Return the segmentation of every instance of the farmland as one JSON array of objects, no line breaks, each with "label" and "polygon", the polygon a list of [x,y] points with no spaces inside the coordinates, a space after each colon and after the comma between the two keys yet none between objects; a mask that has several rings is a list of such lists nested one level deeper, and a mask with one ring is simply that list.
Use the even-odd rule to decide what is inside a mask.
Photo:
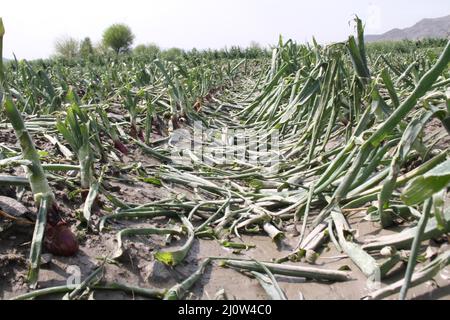
[{"label": "farmland", "polygon": [[[113,53],[85,58],[7,61],[0,71],[1,92],[0,141],[0,299],[60,298],[75,299],[227,299],[347,299],[448,298],[450,293],[448,280],[450,215],[447,192],[450,181],[450,43],[443,41],[400,52],[379,46],[374,50],[365,47],[362,22],[355,18],[355,33],[344,42],[327,45],[299,44],[282,38],[269,52],[190,52],[171,57]],[[7,28],[2,40],[7,41]]]}]

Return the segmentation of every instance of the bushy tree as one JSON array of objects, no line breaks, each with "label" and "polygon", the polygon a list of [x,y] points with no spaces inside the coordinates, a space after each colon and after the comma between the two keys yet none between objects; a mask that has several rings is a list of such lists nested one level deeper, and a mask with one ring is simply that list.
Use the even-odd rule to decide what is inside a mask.
[{"label": "bushy tree", "polygon": [[88,57],[93,54],[94,51],[93,48],[91,40],[89,37],[87,37],[81,42],[80,47],[80,53],[82,57]]},{"label": "bushy tree", "polygon": [[145,55],[146,53],[146,45],[142,44],[140,44],[136,46],[133,50],[133,52],[137,55]]},{"label": "bushy tree", "polygon": [[128,51],[134,40],[134,36],[131,30],[127,25],[123,24],[113,24],[103,32],[103,41],[104,45],[113,49],[116,53]]},{"label": "bushy tree", "polygon": [[258,43],[254,41],[251,41],[250,45],[245,49],[245,57],[251,59],[261,57],[265,55],[267,55],[267,53],[263,47]]},{"label": "bushy tree", "polygon": [[107,54],[109,50],[107,46],[102,42],[104,41],[99,41],[94,44],[94,49],[93,47],[94,53],[94,54],[99,55],[103,55]]},{"label": "bushy tree", "polygon": [[161,56],[166,60],[173,61],[177,60],[182,57],[184,52],[182,49],[178,48],[169,48],[161,53]]},{"label": "bushy tree", "polygon": [[160,50],[159,46],[153,43],[146,45],[141,44],[135,47],[133,51],[135,55],[145,56],[153,58],[156,58],[159,54],[161,50]]},{"label": "bushy tree", "polygon": [[74,58],[78,55],[79,51],[79,41],[71,37],[64,37],[57,40],[56,39],[55,46],[55,50],[57,55],[64,57],[69,59]]}]

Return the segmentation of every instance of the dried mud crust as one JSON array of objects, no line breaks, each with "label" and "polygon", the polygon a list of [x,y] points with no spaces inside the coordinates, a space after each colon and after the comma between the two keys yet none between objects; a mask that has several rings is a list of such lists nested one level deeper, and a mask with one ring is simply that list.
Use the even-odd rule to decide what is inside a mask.
[{"label": "dried mud crust", "polygon": [[[237,254],[213,240],[196,239],[184,262],[175,268],[170,268],[154,260],[153,253],[164,247],[164,236],[132,236],[124,241],[125,253],[117,263],[107,263],[105,277],[107,281],[145,287],[168,288],[184,279],[195,271],[202,259],[212,256],[251,258],[263,261],[268,261],[286,256],[296,244],[298,239],[295,233],[286,231],[286,238],[280,243],[276,244],[266,235],[243,235],[242,241],[257,247]],[[147,220],[128,220],[112,223],[106,231],[101,233],[77,229],[76,211],[84,204],[80,197],[69,198],[67,189],[60,184],[52,182],[58,204],[63,215],[80,239],[80,252],[73,257],[51,257],[51,262],[42,267],[39,277],[39,286],[43,288],[65,284],[78,267],[82,279],[89,275],[100,263],[103,258],[111,255],[117,247],[116,236],[118,230],[128,227],[161,227],[166,225],[169,220],[162,218]],[[322,250],[316,263],[318,267],[337,269],[344,267],[349,268],[352,280],[336,283],[309,281],[302,279],[277,276],[277,280],[289,299],[360,299],[368,293],[366,278],[349,258],[342,257],[342,253],[336,251],[332,243],[328,243]],[[26,282],[27,262],[32,234],[32,227],[14,227],[0,233],[0,299],[8,299],[28,291]],[[192,289],[189,299],[212,299],[219,290],[224,289],[229,298],[244,299],[265,299],[269,298],[256,280],[234,269],[223,268],[214,263],[212,267],[208,267],[205,273]],[[133,203],[146,203],[182,194],[188,199],[192,197],[187,190],[177,187],[171,189],[142,182],[127,183],[120,180],[110,179],[111,193],[123,201]],[[409,296],[418,299],[450,299],[450,281],[439,275],[434,280],[412,288]],[[348,221],[353,229],[358,230],[357,239],[361,241],[370,236],[388,234],[394,232],[389,230],[381,230],[377,224],[362,220],[364,213],[352,214]],[[158,165],[156,160],[143,154],[139,149],[132,147],[129,155],[120,158],[125,164],[140,163],[144,165]],[[119,292],[95,292],[94,297],[98,299],[142,299],[137,296],[132,296]],[[9,147],[17,148],[15,139],[11,131],[2,129],[0,133],[3,143]],[[405,271],[400,265],[384,283],[391,283],[400,279]],[[31,192],[26,192],[21,201],[31,211],[35,211]],[[53,150],[42,138],[35,138],[38,149]],[[102,216],[109,213],[100,207],[94,214],[94,224]],[[170,248],[181,245],[186,239],[177,239],[170,244]],[[0,194],[7,194],[8,188],[0,186]],[[6,173],[22,175],[20,169]],[[107,203],[106,197],[100,196],[99,203]],[[284,230],[292,230],[292,226],[285,224]]]}]

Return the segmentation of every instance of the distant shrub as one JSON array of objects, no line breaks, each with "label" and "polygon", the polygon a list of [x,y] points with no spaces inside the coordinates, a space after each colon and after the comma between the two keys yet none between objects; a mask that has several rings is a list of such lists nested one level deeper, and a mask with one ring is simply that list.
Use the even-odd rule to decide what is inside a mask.
[{"label": "distant shrub", "polygon": [[418,49],[429,48],[433,48],[444,47],[448,41],[447,39],[433,38],[425,38],[427,39],[415,40],[386,41],[380,41],[368,43],[367,42],[366,46],[368,53],[374,52],[378,53],[387,52],[410,53]]},{"label": "distant shrub", "polygon": [[81,42],[80,47],[80,55],[85,58],[88,57],[94,53],[94,49],[93,48],[92,43],[89,37],[87,37]]},{"label": "distant shrub", "polygon": [[66,37],[56,40],[55,45],[55,47],[56,55],[66,58],[70,59],[74,58],[79,54],[79,50],[80,46],[79,41],[71,37]]},{"label": "distant shrub", "polygon": [[140,44],[134,48],[133,52],[135,55],[144,56],[152,58],[156,58],[159,54],[161,51],[158,45],[154,44],[147,44],[149,45]]},{"label": "distant shrub", "polygon": [[172,48],[162,51],[161,55],[163,59],[171,61],[174,61],[179,59],[183,57],[184,52],[182,49],[178,48]]}]

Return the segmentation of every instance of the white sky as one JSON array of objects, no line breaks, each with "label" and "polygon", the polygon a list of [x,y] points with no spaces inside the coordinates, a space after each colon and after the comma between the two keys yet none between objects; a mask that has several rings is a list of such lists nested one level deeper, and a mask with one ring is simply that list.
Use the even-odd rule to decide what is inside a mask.
[{"label": "white sky", "polygon": [[55,39],[68,35],[80,39],[89,36],[94,43],[100,40],[103,30],[113,23],[120,22],[128,24],[136,36],[135,44],[154,42],[164,48],[172,47],[191,48],[221,48],[225,46],[237,45],[246,46],[253,40],[263,45],[275,44],[279,34],[300,42],[309,41],[313,35],[321,42],[327,42],[343,40],[354,30],[348,25],[354,14],[358,14],[366,24],[366,33],[381,33],[396,27],[402,28],[410,26],[421,19],[450,15],[450,0],[350,0],[328,1],[322,0],[306,1],[284,0],[116,0],[3,0],[0,6],[0,15],[3,19],[6,30],[4,41],[4,56],[11,59],[13,51],[18,58],[34,59],[47,57],[53,53]]}]

